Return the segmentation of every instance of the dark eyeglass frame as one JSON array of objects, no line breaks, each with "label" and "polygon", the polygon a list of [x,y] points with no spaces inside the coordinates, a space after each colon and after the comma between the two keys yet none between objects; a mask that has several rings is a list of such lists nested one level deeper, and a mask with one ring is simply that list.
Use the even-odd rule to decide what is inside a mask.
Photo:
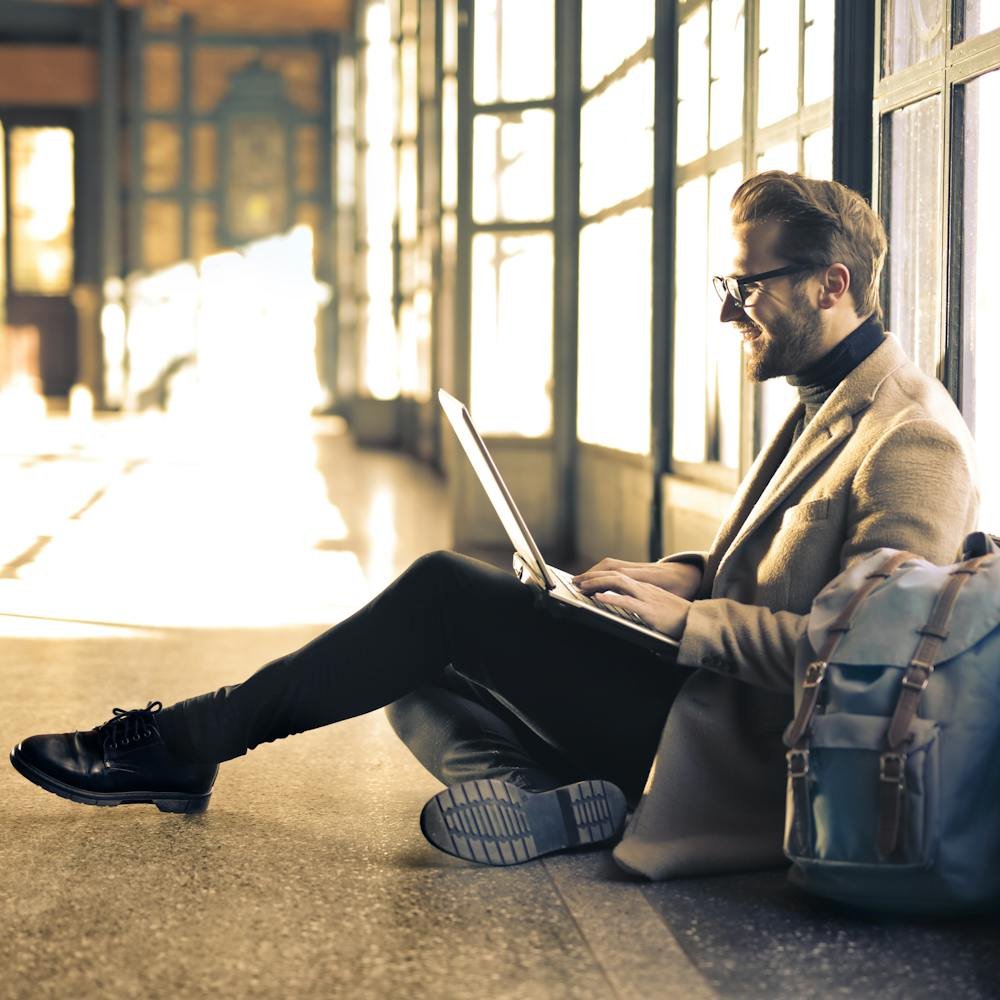
[{"label": "dark eyeglass frame", "polygon": [[746,290],[744,286],[779,277],[818,269],[824,265],[812,264],[789,265],[757,274],[733,276],[713,276],[713,285],[721,301],[725,302],[727,297],[731,297],[739,307],[743,307],[746,294]]}]

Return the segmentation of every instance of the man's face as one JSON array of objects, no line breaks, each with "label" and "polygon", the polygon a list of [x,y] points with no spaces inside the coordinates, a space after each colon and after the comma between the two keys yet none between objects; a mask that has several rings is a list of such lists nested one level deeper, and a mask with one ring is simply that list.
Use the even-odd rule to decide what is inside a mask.
[{"label": "man's face", "polygon": [[[760,382],[774,377],[798,374],[823,354],[820,311],[810,300],[805,283],[796,275],[768,279],[757,285],[746,286],[743,309],[729,296],[723,304],[720,319],[733,324],[742,335],[746,374],[751,380]],[[732,274],[738,275],[762,273],[788,265],[789,261],[776,254],[775,247],[780,231],[780,222],[735,225],[733,232],[735,251]]]}]

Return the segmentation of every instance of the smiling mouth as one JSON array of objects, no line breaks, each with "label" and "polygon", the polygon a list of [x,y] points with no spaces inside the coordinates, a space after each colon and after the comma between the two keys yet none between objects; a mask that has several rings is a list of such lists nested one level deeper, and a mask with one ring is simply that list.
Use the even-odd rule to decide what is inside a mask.
[{"label": "smiling mouth", "polygon": [[762,332],[759,326],[754,325],[752,326],[739,326],[738,329],[745,343],[755,340]]}]

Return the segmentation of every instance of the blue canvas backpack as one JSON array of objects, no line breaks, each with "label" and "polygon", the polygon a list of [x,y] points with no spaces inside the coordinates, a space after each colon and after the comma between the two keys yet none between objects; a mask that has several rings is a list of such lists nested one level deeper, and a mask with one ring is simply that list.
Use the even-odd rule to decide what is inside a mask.
[{"label": "blue canvas backpack", "polygon": [[839,575],[816,598],[796,656],[795,717],[784,733],[788,771],[785,842],[792,882],[811,892],[843,902],[884,910],[929,913],[991,908],[1000,902],[1000,553],[991,537],[978,531],[965,539],[962,562],[941,567],[905,552],[881,548]]}]

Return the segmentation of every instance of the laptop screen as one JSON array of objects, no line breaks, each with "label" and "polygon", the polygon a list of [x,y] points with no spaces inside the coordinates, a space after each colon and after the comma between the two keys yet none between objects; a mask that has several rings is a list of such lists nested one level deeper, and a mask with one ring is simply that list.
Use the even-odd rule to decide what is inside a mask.
[{"label": "laptop screen", "polygon": [[515,550],[548,588],[552,589],[555,584],[534,541],[481,437],[473,424],[467,408],[458,400],[441,388],[437,394],[442,407],[456,433],[457,437],[513,545]]}]

